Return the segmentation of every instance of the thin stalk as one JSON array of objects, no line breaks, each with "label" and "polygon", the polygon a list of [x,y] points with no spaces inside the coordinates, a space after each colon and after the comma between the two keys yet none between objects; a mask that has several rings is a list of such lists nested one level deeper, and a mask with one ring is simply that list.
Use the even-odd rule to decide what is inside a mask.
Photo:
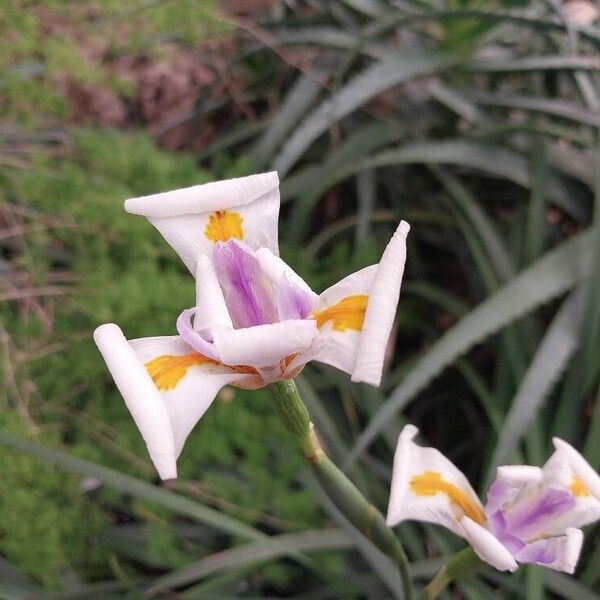
[{"label": "thin stalk", "polygon": [[297,439],[310,468],[330,499],[351,523],[367,537],[374,545],[391,558],[398,567],[406,600],[413,599],[412,582],[409,571],[409,563],[402,547],[393,531],[386,525],[384,517],[378,509],[368,502],[357,488],[346,476],[326,455],[318,440],[306,408],[299,395],[294,381],[288,380],[271,384],[268,388],[271,395],[272,406],[289,432]]},{"label": "thin stalk", "polygon": [[419,600],[434,600],[453,580],[460,579],[479,570],[484,564],[469,546],[454,555],[448,561],[440,570],[431,582],[426,586],[421,595]]}]

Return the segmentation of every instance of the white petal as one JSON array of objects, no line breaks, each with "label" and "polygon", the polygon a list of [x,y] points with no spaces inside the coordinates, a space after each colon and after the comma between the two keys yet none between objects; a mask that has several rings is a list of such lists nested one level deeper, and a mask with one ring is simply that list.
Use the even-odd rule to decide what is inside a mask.
[{"label": "white petal", "polygon": [[378,266],[377,273],[370,292],[354,370],[351,379],[355,382],[365,382],[375,386],[379,385],[381,380],[386,348],[395,317],[406,258],[406,237],[411,227],[406,222],[402,220],[385,250]]},{"label": "white petal", "polygon": [[[230,383],[238,382],[248,377],[246,374],[236,373],[227,367],[209,362],[198,364],[191,362],[173,388],[158,390],[168,413],[172,429],[176,456],[178,457],[189,434],[208,408],[221,388]],[[142,368],[151,361],[161,357],[183,357],[196,355],[188,345],[178,336],[163,336],[130,340],[130,344],[134,351]]]},{"label": "white petal", "polygon": [[489,530],[465,516],[461,519],[460,523],[464,531],[464,536],[471,546],[479,558],[501,571],[513,571],[518,568],[518,564],[510,553],[504,546]]},{"label": "white petal", "polygon": [[152,380],[137,358],[132,348],[117,325],[113,324],[106,324],[97,328],[94,333],[94,339],[146,443],[151,458],[162,480],[177,477],[175,443],[168,413],[160,395]]},{"label": "white petal", "polygon": [[[337,368],[351,375],[355,366],[358,346],[361,335],[360,331],[349,329],[342,331],[335,331],[332,321],[326,321],[321,327],[310,348],[298,355],[290,365],[290,372],[312,360],[316,360]],[[377,265],[372,265],[350,275],[325,291],[318,297],[315,308],[314,313],[324,310],[351,296],[358,295],[368,295],[377,272]]]},{"label": "white petal", "polygon": [[286,263],[267,248],[261,248],[256,251],[255,255],[259,262],[260,267],[264,274],[275,284],[281,280],[282,275],[287,275],[292,282],[317,299],[317,295],[303,279]]},{"label": "white petal", "polygon": [[176,460],[189,433],[210,405],[217,393],[225,384],[246,380],[249,375],[238,373],[222,365],[191,360],[184,364],[171,364],[171,368],[164,366],[159,370],[163,379],[171,377],[171,385],[160,389],[151,377],[147,368],[148,363],[160,357],[177,362],[178,357],[194,357],[191,349],[179,336],[152,337],[127,341],[119,328],[112,323],[97,328],[94,338],[133,417],[146,443],[150,456],[162,480],[176,477]]},{"label": "white petal", "polygon": [[[526,545],[516,556],[517,560],[522,563],[536,564],[551,569],[573,574],[575,571],[580,554],[583,542],[583,533],[580,529],[570,528],[562,536],[538,540]],[[552,558],[551,562],[548,562],[548,552]]]},{"label": "white petal", "polygon": [[465,533],[460,521],[466,514],[483,523],[485,519],[480,501],[466,478],[461,471],[436,449],[420,447],[413,441],[418,432],[417,428],[408,424],[400,434],[394,459],[392,483],[387,515],[387,522],[391,527],[407,519],[429,522],[442,525],[464,538]]},{"label": "white petal", "polygon": [[278,366],[280,360],[309,347],[317,332],[316,323],[312,320],[290,320],[282,322],[251,327],[224,332],[220,332],[215,335],[214,344],[223,363],[233,366],[238,365],[246,365],[260,369]]},{"label": "white petal", "polygon": [[[556,449],[555,455],[562,454],[568,462],[573,472],[579,476],[585,484],[593,496],[600,500],[600,476],[589,464],[580,453],[569,444],[559,438],[553,438],[553,442]],[[554,454],[543,468],[546,469],[546,467],[554,457]]]},{"label": "white petal", "polygon": [[543,467],[543,477],[545,485],[564,487],[572,492],[575,498],[575,506],[557,518],[547,530],[548,535],[562,535],[568,527],[578,528],[600,520],[600,477],[581,455],[569,444],[558,438],[554,438],[555,451]]},{"label": "white petal", "polygon": [[226,210],[234,212],[242,219],[243,241],[254,249],[265,247],[278,254],[277,230],[280,200],[277,173],[271,172],[252,176],[214,182],[173,191],[137,198],[128,199],[125,203],[125,209],[131,213],[146,216],[180,256],[190,271],[195,274],[196,259],[203,254],[211,256],[213,243],[204,233],[211,215],[216,211]]},{"label": "white petal", "polygon": [[233,329],[233,325],[224,299],[222,290],[217,279],[214,269],[210,260],[206,255],[201,255],[198,260],[196,270],[196,309],[194,321],[194,330],[210,338],[215,331]]}]

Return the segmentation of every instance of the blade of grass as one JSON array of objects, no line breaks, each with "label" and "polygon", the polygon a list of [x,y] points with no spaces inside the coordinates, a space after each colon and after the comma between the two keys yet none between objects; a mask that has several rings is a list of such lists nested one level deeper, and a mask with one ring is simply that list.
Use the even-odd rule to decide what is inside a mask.
[{"label": "blade of grass", "polygon": [[151,585],[147,588],[146,593],[151,596],[163,591],[170,590],[195,582],[208,575],[229,569],[235,569],[246,565],[259,563],[280,558],[295,552],[315,551],[352,548],[354,543],[343,531],[332,529],[305,531],[297,533],[284,534],[221,551],[191,563],[182,568],[154,580]]},{"label": "blade of grass", "polygon": [[277,111],[270,125],[249,152],[250,158],[254,171],[259,172],[270,162],[276,149],[285,138],[297,122],[305,113],[321,91],[321,85],[313,76],[301,75],[286,96],[281,107]]},{"label": "blade of grass", "polygon": [[[386,151],[363,160],[349,164],[329,174],[327,178],[321,181],[319,195],[334,184],[360,172],[371,169],[412,163],[453,165],[479,170],[492,176],[506,179],[526,188],[531,186],[531,176],[527,159],[519,153],[498,145],[459,139],[447,139],[430,142],[415,143],[408,146]],[[548,177],[547,197],[578,220],[587,221],[589,210],[577,188],[555,173],[551,172]]]},{"label": "blade of grass", "polygon": [[98,479],[107,485],[124,493],[148,502],[155,503],[176,513],[227,533],[247,539],[257,540],[266,537],[263,533],[241,522],[202,504],[130,476],[74,456],[14,437],[4,432],[0,432],[0,444],[16,449],[37,457],[73,472]]},{"label": "blade of grass", "polygon": [[500,60],[496,59],[490,60],[474,60],[465,66],[469,71],[497,73],[523,71],[564,70],[590,70],[595,71],[600,70],[600,58],[595,56],[564,56],[562,55],[550,56],[543,55],[511,60]]},{"label": "blade of grass", "polygon": [[543,113],[571,120],[585,125],[596,126],[600,126],[600,115],[575,104],[564,100],[559,100],[542,97],[513,96],[507,97],[480,92],[468,92],[467,97],[478,104],[507,108],[513,108]]},{"label": "blade of grass", "polygon": [[583,290],[579,289],[571,294],[558,312],[540,344],[515,397],[504,423],[495,452],[489,464],[485,487],[487,489],[497,466],[508,463],[522,438],[526,433],[533,418],[542,406],[577,347],[579,330],[584,304]]},{"label": "blade of grass", "polygon": [[424,54],[406,55],[401,59],[390,60],[372,65],[356,76],[342,88],[326,100],[304,120],[283,147],[273,166],[283,178],[312,143],[332,125],[378,95],[408,80],[435,72],[452,64],[456,59],[444,53],[422,53]]}]

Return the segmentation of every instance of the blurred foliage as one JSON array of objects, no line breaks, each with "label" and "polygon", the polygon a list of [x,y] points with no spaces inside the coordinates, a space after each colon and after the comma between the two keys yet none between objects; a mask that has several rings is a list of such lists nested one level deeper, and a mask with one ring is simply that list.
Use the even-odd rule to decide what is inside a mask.
[{"label": "blurred foliage", "polygon": [[222,34],[231,28],[218,14],[216,0],[179,0],[175,8],[172,2],[151,2],[136,0],[125,4],[117,0],[85,1],[68,4],[60,0],[45,0],[33,2],[22,0],[0,0],[0,110],[5,117],[40,125],[51,115],[64,120],[69,116],[69,104],[61,87],[66,79],[77,84],[92,84],[131,97],[135,91],[130,80],[109,68],[110,62],[121,56],[133,55],[142,53],[146,56],[157,56],[164,51],[164,41],[179,42],[190,45],[208,36]]},{"label": "blurred foliage", "polygon": [[[408,420],[420,426],[426,440],[452,458],[482,490],[498,462],[542,463],[549,454],[552,434],[573,442],[596,468],[600,466],[600,410],[597,405],[600,356],[600,280],[597,273],[600,233],[598,21],[579,22],[572,2],[511,2],[346,0],[274,2],[254,24],[237,18],[204,19],[217,3],[140,3],[123,12],[121,3],[105,2],[67,11],[61,2],[42,4],[51,17],[81,23],[85,40],[97,36],[115,53],[161,51],[152,41],[164,38],[186,44],[238,21],[239,30],[228,29],[226,68],[220,71],[222,87],[207,85],[181,120],[199,154],[160,152],[147,135],[69,129],[59,142],[31,143],[29,129],[0,138],[0,214],[7,231],[23,226],[26,234],[0,239],[2,276],[9,284],[0,309],[3,373],[1,390],[2,427],[145,480],[154,478],[143,444],[89,338],[94,325],[110,320],[121,324],[129,337],[172,333],[174,315],[194,301],[193,280],[146,220],[123,214],[123,198],[273,168],[282,179],[282,256],[319,291],[352,271],[376,261],[400,217],[412,223],[394,352],[381,390],[358,386],[330,368],[310,366],[298,381],[327,450],[375,505],[385,509],[393,449],[399,428]],[[0,551],[14,566],[49,587],[73,590],[73,570],[81,580],[109,579],[117,594],[135,594],[158,575],[223,562],[223,549],[243,541],[177,516],[171,506],[149,504],[94,482],[82,494],[77,480],[13,450],[7,453],[0,507]],[[346,525],[306,478],[298,453],[271,412],[264,394],[224,390],[186,445],[175,490],[274,536],[335,523],[344,532]],[[244,541],[234,565],[188,581],[181,597],[276,596],[303,598],[398,598],[383,561],[374,559],[364,539],[352,537],[355,550],[320,555],[316,564],[283,550],[267,565],[255,566],[258,541]],[[68,108],[49,73],[65,68],[78,79],[128,95],[135,92],[79,59],[70,38],[45,34],[39,14],[13,2],[3,13],[0,30],[18,22],[18,36],[3,37],[4,113],[32,124],[41,114],[68,115]],[[456,598],[596,598],[600,592],[599,528],[589,528],[577,579],[527,568],[509,578],[485,570],[482,578],[457,585]],[[424,581],[431,575],[431,563],[419,561],[456,551],[461,541],[439,529],[404,523],[397,531]],[[3,151],[10,142],[32,145],[23,163]],[[90,556],[78,550],[95,539]],[[32,60],[45,70],[27,71]],[[20,541],[36,537],[36,548]],[[43,524],[31,517],[43,510]]]}]

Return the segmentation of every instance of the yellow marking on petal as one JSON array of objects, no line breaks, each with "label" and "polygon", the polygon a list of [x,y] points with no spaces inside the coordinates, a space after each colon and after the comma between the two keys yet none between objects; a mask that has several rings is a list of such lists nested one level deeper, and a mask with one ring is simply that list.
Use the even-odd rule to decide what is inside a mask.
[{"label": "yellow marking on petal", "polygon": [[439,493],[445,494],[451,502],[460,508],[466,516],[481,525],[485,523],[486,519],[484,514],[480,507],[469,498],[468,494],[455,485],[443,479],[439,472],[427,471],[419,475],[414,476],[410,481],[411,490],[418,496],[433,496]]},{"label": "yellow marking on petal", "polygon": [[149,374],[156,386],[160,391],[166,391],[174,389],[185,375],[190,367],[203,365],[214,361],[196,352],[192,352],[184,355],[162,355],[146,363],[145,366]]},{"label": "yellow marking on petal", "polygon": [[224,242],[232,238],[243,240],[244,234],[242,225],[243,219],[239,213],[233,211],[219,210],[212,213],[209,218],[208,223],[204,231],[205,236],[212,242],[216,242],[220,241]]},{"label": "yellow marking on petal", "polygon": [[349,329],[358,331],[362,330],[368,299],[368,295],[353,295],[344,298],[335,304],[324,309],[313,313],[312,316],[316,321],[319,328],[327,321],[332,321],[332,327],[334,331],[339,331],[343,332]]},{"label": "yellow marking on petal", "polygon": [[570,485],[570,489],[574,496],[579,497],[591,496],[591,493],[586,485],[583,481],[580,476],[574,474],[572,481]]}]

